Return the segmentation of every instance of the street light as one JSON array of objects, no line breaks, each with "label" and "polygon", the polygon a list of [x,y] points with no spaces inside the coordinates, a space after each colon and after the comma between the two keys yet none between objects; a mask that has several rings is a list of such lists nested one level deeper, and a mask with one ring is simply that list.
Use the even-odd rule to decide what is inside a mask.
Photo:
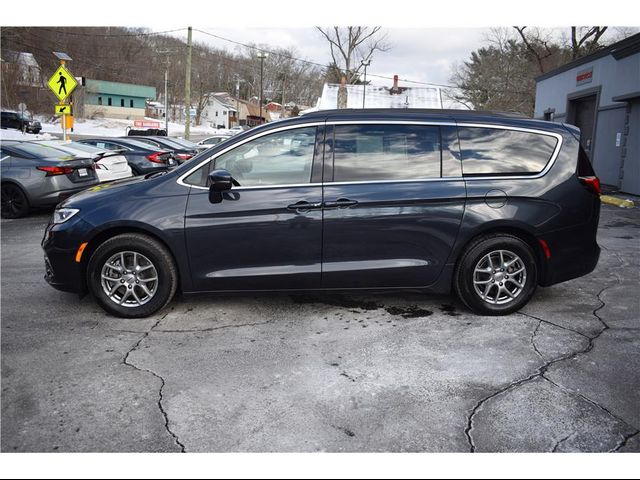
[{"label": "street light", "polygon": [[262,119],[263,93],[263,69],[264,61],[267,57],[268,59],[268,54],[264,52],[260,52],[257,56],[257,58],[259,58],[261,62],[260,73],[260,120],[262,123]]},{"label": "street light", "polygon": [[363,110],[365,107],[366,87],[366,76],[367,68],[370,64],[371,63],[370,59],[366,59],[361,61],[361,65],[364,66],[364,74],[363,95]]}]

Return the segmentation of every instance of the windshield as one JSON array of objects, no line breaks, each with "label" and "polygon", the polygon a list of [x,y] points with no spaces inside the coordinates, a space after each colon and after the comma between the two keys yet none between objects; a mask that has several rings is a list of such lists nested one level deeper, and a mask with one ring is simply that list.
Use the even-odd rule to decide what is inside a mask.
[{"label": "windshield", "polygon": [[171,142],[176,143],[182,147],[193,149],[197,147],[198,146],[194,143],[184,139],[171,137],[173,138],[167,139],[167,141]]}]

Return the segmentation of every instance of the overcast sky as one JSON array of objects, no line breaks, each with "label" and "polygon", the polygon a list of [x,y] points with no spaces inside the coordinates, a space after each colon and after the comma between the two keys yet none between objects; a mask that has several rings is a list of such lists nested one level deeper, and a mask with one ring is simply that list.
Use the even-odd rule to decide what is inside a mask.
[{"label": "overcast sky", "polygon": [[[451,28],[447,29],[431,28],[389,28],[384,30],[387,35],[387,41],[393,47],[387,52],[375,52],[367,72],[390,77],[397,73],[401,78],[419,81],[445,84],[449,83],[452,63],[462,61],[468,58],[472,50],[478,48],[487,30],[478,28]],[[216,28],[200,28],[200,29],[226,38],[244,43],[264,44],[273,47],[292,47],[297,50],[299,57],[326,65],[331,61],[329,46],[327,42],[315,28]],[[216,39],[198,32],[193,32],[194,41],[206,42],[214,46],[230,50],[241,48],[229,42]],[[375,84],[387,84],[386,80],[367,77]]]}]

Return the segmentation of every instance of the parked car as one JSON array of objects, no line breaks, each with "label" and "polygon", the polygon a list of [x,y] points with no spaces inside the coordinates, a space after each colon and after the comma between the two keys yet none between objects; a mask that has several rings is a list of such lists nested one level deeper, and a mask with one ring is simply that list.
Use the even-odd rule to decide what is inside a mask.
[{"label": "parked car", "polygon": [[85,144],[76,142],[66,142],[58,140],[51,140],[47,141],[38,141],[39,144],[47,145],[80,157],[89,157],[94,160],[95,168],[100,183],[127,178],[133,176],[132,170],[127,161],[126,157],[117,151],[102,149]]},{"label": "parked car", "polygon": [[183,145],[175,141],[170,137],[140,136],[135,136],[136,140],[153,146],[165,150],[171,151],[174,158],[178,163],[183,163],[196,155],[200,152],[195,146],[195,144],[190,148]]},{"label": "parked car", "polygon": [[1,128],[5,129],[10,128],[37,134],[41,131],[42,127],[40,122],[31,118],[27,118],[18,112],[12,111],[0,111],[0,122]]},{"label": "parked car", "polygon": [[236,134],[241,133],[250,129],[251,128],[245,125],[239,125],[232,127],[228,130],[231,135],[235,135]]},{"label": "parked car", "polygon": [[0,144],[1,204],[1,218],[19,218],[27,215],[31,207],[40,207],[53,206],[73,194],[98,183],[92,158],[79,158],[61,150],[34,142],[4,141]]},{"label": "parked car", "polygon": [[164,148],[159,148],[137,140],[129,138],[119,138],[105,137],[103,138],[90,138],[77,140],[78,143],[95,146],[100,149],[104,149],[118,152],[124,155],[135,176],[144,175],[155,172],[164,171],[171,167],[178,165],[170,151]]},{"label": "parked car", "polygon": [[179,137],[171,137],[171,140],[181,145],[186,148],[195,149],[199,152],[203,151],[208,149],[208,147],[200,145],[189,140]]},{"label": "parked car", "polygon": [[233,136],[231,135],[227,135],[217,134],[219,135],[214,135],[203,140],[198,143],[198,145],[206,146],[208,148],[231,138]]},{"label": "parked car", "polygon": [[402,289],[455,293],[474,313],[501,316],[521,309],[530,299],[539,285],[548,286],[587,274],[595,268],[601,251],[596,240],[600,206],[599,182],[579,141],[579,129],[568,125],[482,112],[434,110],[360,110],[321,111],[261,126],[209,149],[196,159],[161,176],[76,195],[60,205],[43,238],[48,281],[58,289],[91,293],[105,310],[120,317],[145,317],[168,305],[178,288],[184,293],[246,291]]}]

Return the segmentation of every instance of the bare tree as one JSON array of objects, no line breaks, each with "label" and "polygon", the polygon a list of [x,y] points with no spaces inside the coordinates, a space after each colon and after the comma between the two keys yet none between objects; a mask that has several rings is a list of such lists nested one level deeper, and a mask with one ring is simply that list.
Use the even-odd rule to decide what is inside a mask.
[{"label": "bare tree", "polygon": [[598,42],[607,29],[608,27],[604,26],[580,27],[573,26],[571,29],[571,40],[572,58],[575,59],[581,56],[589,54],[601,47]]},{"label": "bare tree", "polygon": [[362,67],[361,60],[370,59],[375,51],[387,52],[391,47],[386,41],[386,34],[381,32],[381,27],[365,27],[357,26],[339,27],[327,28],[315,27],[329,43],[332,59],[332,63],[341,75],[345,75],[348,83],[353,83],[358,81]]}]

